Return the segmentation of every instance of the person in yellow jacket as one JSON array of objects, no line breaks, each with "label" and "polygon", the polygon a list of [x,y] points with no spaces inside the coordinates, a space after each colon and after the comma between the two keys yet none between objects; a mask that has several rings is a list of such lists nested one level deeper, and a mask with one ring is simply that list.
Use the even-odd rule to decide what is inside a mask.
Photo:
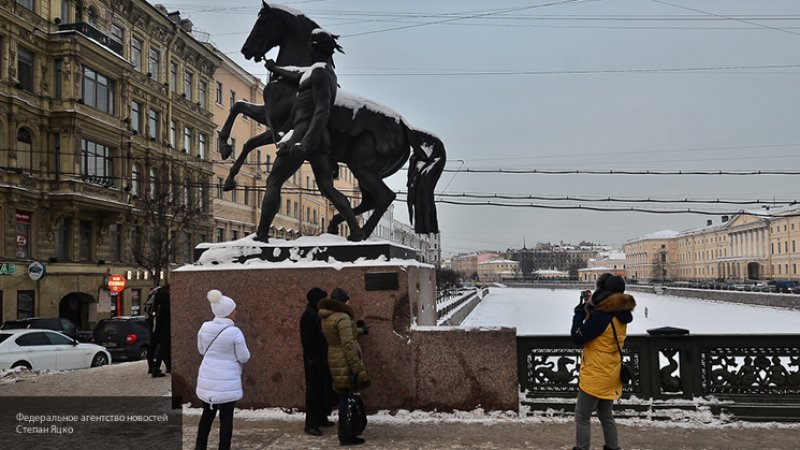
[{"label": "person in yellow jacket", "polygon": [[367,387],[372,383],[365,368],[360,347],[356,339],[361,335],[367,334],[368,329],[361,321],[353,322],[354,311],[346,302],[350,299],[346,292],[338,287],[331,292],[329,299],[323,299],[319,301],[318,308],[322,323],[322,330],[328,345],[328,363],[333,380],[333,390],[340,394],[338,437],[341,445],[356,445],[363,444],[365,440],[356,436],[349,435],[342,425],[347,401],[347,395],[351,385],[351,375],[355,375],[358,389]]},{"label": "person in yellow jacket", "polygon": [[576,433],[576,445],[573,450],[589,450],[591,441],[590,419],[592,412],[596,411],[602,427],[604,438],[603,450],[619,450],[618,437],[612,410],[613,401],[620,398],[622,391],[620,356],[612,327],[613,322],[620,348],[624,346],[626,336],[627,324],[633,321],[633,311],[636,305],[635,299],[630,295],[624,293],[625,281],[621,276],[605,273],[597,279],[595,292],[582,291],[580,303],[575,307],[571,331],[571,337],[576,344],[583,346],[579,376],[579,390],[575,411]]}]

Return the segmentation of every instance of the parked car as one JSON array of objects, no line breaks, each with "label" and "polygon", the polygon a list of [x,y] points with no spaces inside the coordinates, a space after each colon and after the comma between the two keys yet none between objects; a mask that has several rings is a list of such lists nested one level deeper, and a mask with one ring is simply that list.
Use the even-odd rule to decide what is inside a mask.
[{"label": "parked car", "polygon": [[58,332],[42,329],[25,329],[0,330],[0,369],[8,369],[20,367],[28,369],[40,369],[63,370],[96,367],[109,364],[111,360],[111,354],[100,346],[88,343],[81,343]]},{"label": "parked car", "polygon": [[71,320],[64,318],[52,317],[33,317],[31,318],[19,319],[7,321],[0,326],[0,330],[23,329],[44,329],[56,331],[82,342],[89,342],[92,335],[91,331],[80,330]]},{"label": "parked car", "polygon": [[135,360],[146,359],[151,346],[151,330],[145,316],[134,316],[132,317],[118,317],[100,320],[94,329],[92,341],[108,350],[111,354],[113,360]]}]

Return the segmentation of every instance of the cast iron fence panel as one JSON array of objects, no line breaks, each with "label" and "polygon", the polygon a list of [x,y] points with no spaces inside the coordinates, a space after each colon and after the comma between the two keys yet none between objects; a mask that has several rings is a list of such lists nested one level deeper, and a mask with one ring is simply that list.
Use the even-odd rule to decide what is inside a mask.
[{"label": "cast iron fence panel", "polygon": [[[714,396],[720,399],[738,402],[800,405],[800,335],[696,335],[670,336],[628,335],[623,352],[624,358],[634,369],[634,380],[623,388],[623,397],[635,396],[646,399],[664,400]],[[577,392],[581,350],[566,336],[519,336],[517,342],[520,389],[530,398],[573,397]]]}]

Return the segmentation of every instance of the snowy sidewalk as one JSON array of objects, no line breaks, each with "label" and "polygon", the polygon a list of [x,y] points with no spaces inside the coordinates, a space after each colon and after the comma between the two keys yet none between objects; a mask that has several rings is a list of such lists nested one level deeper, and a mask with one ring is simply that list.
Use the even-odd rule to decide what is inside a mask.
[{"label": "snowy sidewalk", "polygon": [[[381,450],[407,450],[428,449],[445,450],[468,449],[570,449],[573,443],[574,426],[570,419],[542,417],[520,418],[511,413],[485,413],[478,411],[451,414],[401,411],[393,415],[383,412],[369,417],[369,424],[363,436],[368,442],[359,448]],[[800,424],[750,423],[657,422],[629,419],[619,420],[620,443],[626,449],[690,449],[694,450],[765,449],[800,449]],[[95,369],[49,373],[8,374],[0,378],[0,396],[136,396],[169,395],[170,377],[154,379],[147,376],[145,362],[119,364]],[[339,448],[335,427],[323,429],[325,436],[315,437],[303,434],[303,413],[287,413],[279,409],[237,410],[235,414],[233,447],[239,449],[299,450]],[[191,449],[194,445],[200,409],[185,408],[184,413],[183,449]],[[595,421],[593,430],[594,448],[602,448],[600,426]],[[217,448],[218,421],[212,430],[208,448]]]}]

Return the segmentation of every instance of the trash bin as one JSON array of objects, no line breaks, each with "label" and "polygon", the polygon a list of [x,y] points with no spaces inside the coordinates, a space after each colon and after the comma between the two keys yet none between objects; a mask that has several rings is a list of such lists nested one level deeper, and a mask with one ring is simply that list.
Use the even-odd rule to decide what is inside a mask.
[{"label": "trash bin", "polygon": [[689,330],[670,326],[666,326],[647,330],[647,334],[653,336],[670,336],[683,335],[687,335],[691,332]]}]

